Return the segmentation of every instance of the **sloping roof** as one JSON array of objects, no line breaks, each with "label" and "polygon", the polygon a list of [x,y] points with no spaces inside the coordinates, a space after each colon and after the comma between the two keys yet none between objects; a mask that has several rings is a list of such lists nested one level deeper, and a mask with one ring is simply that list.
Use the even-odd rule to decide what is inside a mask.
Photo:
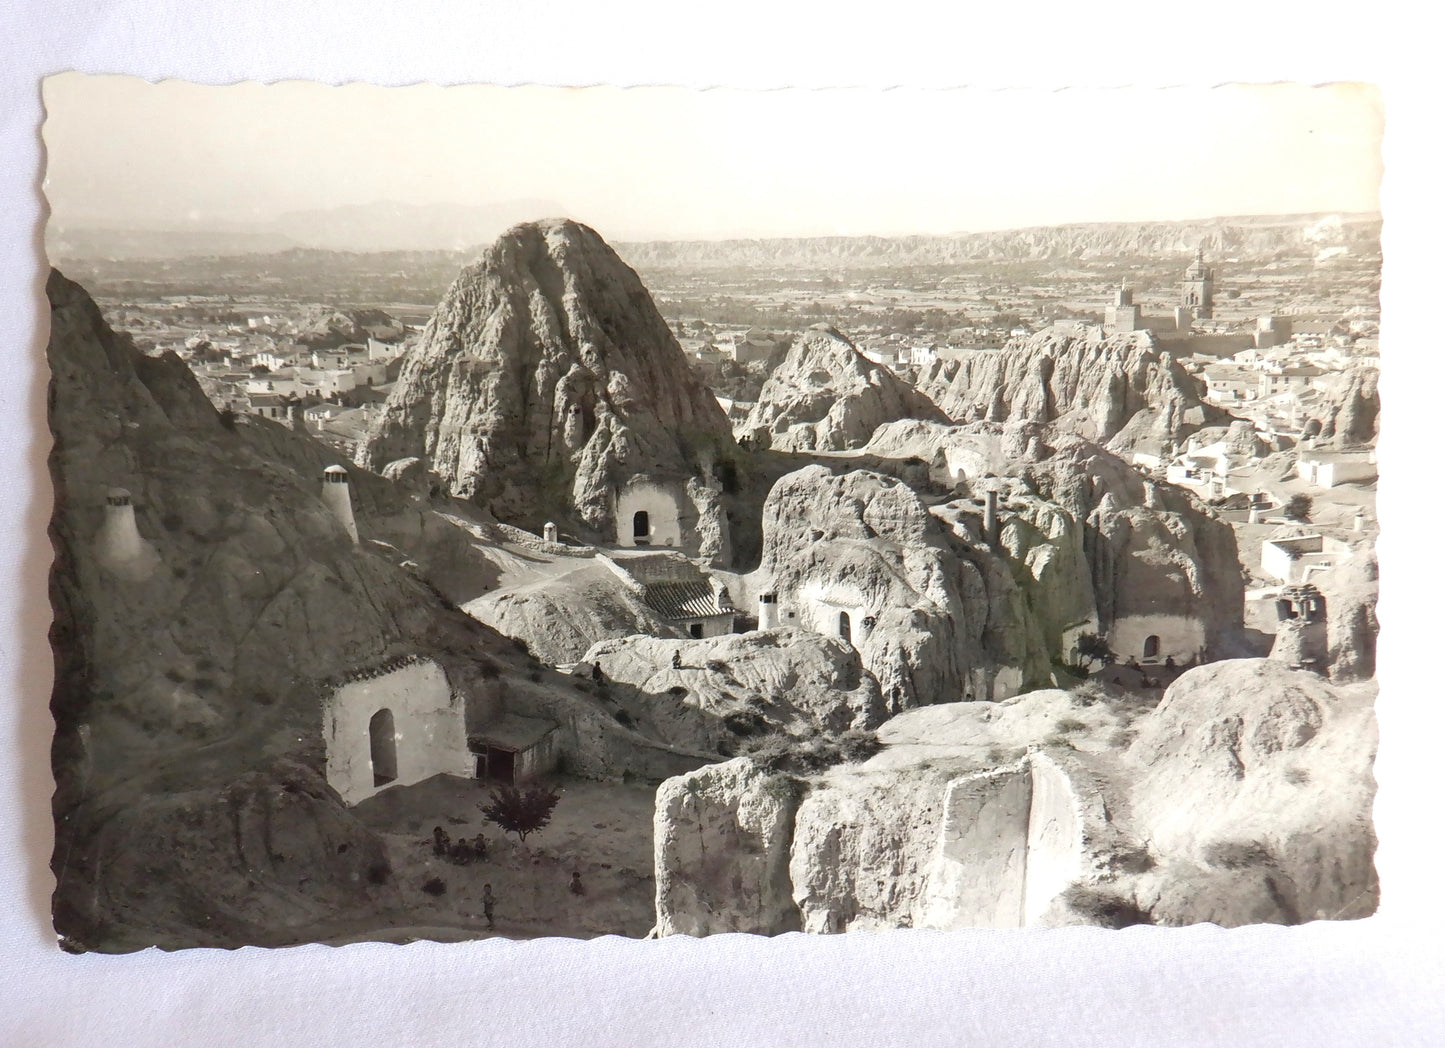
[{"label": "sloping roof", "polygon": [[481,745],[514,752],[522,752],[535,745],[558,727],[554,722],[539,718],[533,718],[510,714],[506,714],[490,723],[481,731],[468,736],[469,745],[474,751]]},{"label": "sloping roof", "polygon": [[643,599],[646,604],[664,618],[671,619],[701,618],[734,614],[735,608],[720,606],[711,586],[707,581],[689,581],[685,582],[659,582],[645,585]]}]

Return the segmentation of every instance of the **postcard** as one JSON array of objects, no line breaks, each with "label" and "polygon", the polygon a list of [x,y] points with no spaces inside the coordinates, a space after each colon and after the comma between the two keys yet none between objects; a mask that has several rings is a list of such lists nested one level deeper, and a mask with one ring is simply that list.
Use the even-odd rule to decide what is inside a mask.
[{"label": "postcard", "polygon": [[1382,103],[1369,85],[1038,91],[715,91],[283,84],[215,86],[66,74],[45,82],[51,375],[56,933],[72,952],[390,941],[1093,926],[1295,923],[1368,917],[1379,901],[1373,825]]}]

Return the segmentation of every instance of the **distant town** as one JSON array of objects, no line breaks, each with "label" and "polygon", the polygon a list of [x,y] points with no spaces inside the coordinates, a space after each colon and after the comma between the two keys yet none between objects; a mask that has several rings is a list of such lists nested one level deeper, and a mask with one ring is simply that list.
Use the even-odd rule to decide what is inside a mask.
[{"label": "distant town", "polygon": [[[1324,218],[1312,235],[1318,249],[1270,258],[1176,257],[965,261],[950,265],[770,269],[765,265],[706,266],[683,258],[637,267],[689,358],[735,422],[745,419],[762,385],[799,330],[824,320],[846,332],[864,356],[912,382],[929,366],[980,350],[1000,349],[1045,331],[1093,338],[1144,330],[1206,385],[1208,400],[1285,437],[1299,436],[1314,402],[1333,393],[1350,366],[1379,366],[1379,242],[1340,244],[1341,220]],[[433,305],[468,255],[452,251],[363,254],[304,251],[175,260],[68,260],[68,270],[92,288],[110,323],[131,333],[144,353],[174,352],[187,362],[218,409],[305,424],[320,439],[350,456],[398,374],[401,358],[428,321]]]}]

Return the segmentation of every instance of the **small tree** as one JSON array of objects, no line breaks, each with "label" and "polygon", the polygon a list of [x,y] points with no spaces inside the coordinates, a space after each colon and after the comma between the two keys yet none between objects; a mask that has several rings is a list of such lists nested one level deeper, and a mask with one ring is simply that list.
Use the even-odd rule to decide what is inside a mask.
[{"label": "small tree", "polygon": [[1313,505],[1312,498],[1308,495],[1301,493],[1290,496],[1284,507],[1284,515],[1290,519],[1302,522],[1308,522]]},{"label": "small tree", "polygon": [[1096,633],[1083,633],[1078,636],[1075,645],[1080,667],[1086,669],[1095,661],[1106,665],[1113,661],[1114,657],[1106,638]]},{"label": "small tree", "polygon": [[524,842],[528,834],[541,829],[547,825],[560,798],[558,791],[539,783],[532,783],[521,788],[508,784],[492,790],[489,803],[482,806],[482,813],[504,831],[515,833]]}]

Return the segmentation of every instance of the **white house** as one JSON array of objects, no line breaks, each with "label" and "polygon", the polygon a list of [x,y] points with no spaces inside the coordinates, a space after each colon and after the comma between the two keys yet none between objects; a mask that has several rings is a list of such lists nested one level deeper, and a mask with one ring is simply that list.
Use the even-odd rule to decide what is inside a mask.
[{"label": "white house", "polygon": [[1288,585],[1294,585],[1308,580],[1312,575],[1340,564],[1352,557],[1352,550],[1346,542],[1319,533],[1292,538],[1273,539],[1262,543],[1260,567],[1269,575]]},{"label": "white house", "polygon": [[1327,489],[1344,483],[1372,481],[1377,477],[1377,467],[1376,452],[1372,449],[1356,451],[1327,451],[1305,450],[1300,452],[1296,467],[1298,475],[1307,482],[1320,488]]}]

